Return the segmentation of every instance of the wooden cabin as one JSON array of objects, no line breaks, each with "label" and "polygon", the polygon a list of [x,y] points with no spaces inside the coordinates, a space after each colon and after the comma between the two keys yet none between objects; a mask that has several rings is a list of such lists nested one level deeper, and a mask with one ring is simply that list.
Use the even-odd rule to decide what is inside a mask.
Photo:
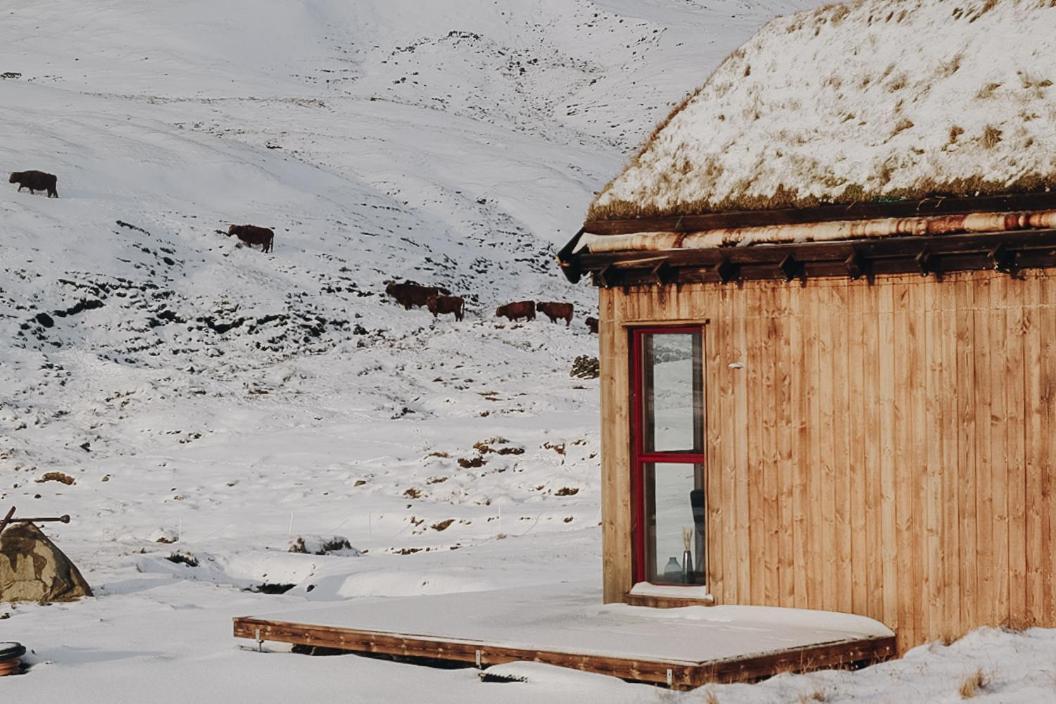
[{"label": "wooden cabin", "polygon": [[927,641],[956,638],[979,626],[1056,626],[1056,197],[1055,88],[1040,89],[1043,56],[1052,56],[1056,9],[1033,2],[966,3],[960,11],[936,0],[897,4],[868,0],[777,20],[731,57],[660,125],[628,167],[599,194],[580,233],[560,253],[561,266],[572,282],[586,276],[599,288],[605,601],[667,606],[699,603],[765,605],[848,612],[875,618],[896,631],[900,651]]}]

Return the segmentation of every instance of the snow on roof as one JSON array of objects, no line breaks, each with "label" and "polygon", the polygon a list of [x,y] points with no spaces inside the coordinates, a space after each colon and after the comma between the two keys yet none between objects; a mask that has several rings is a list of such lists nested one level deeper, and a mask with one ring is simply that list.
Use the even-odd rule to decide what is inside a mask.
[{"label": "snow on roof", "polygon": [[875,200],[918,198],[939,194],[965,196],[1050,189],[1056,178],[1056,0],[861,0],[776,19],[732,55],[654,131],[637,156],[596,198],[588,220],[820,205]]}]

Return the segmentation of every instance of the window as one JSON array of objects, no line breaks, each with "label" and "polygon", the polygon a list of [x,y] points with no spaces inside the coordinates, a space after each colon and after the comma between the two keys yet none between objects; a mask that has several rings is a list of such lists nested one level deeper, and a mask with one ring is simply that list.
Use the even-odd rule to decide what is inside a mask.
[{"label": "window", "polygon": [[707,570],[704,429],[703,338],[700,327],[690,328],[655,328],[632,331],[632,498],[634,503],[635,581],[669,585],[703,585]]}]

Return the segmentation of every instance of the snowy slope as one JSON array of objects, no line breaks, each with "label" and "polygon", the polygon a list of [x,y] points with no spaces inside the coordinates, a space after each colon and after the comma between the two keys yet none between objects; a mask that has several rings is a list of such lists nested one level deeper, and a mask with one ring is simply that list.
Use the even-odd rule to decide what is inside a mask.
[{"label": "snowy slope", "polygon": [[[76,605],[0,607],[0,639],[21,641],[34,650],[30,675],[0,684],[22,703],[52,701],[76,687],[85,702],[161,701],[665,701],[648,688],[555,678],[521,689],[487,689],[471,673],[434,671],[354,658],[318,659],[266,656],[238,650],[230,634],[231,616],[366,596],[409,596],[599,579],[597,382],[568,378],[573,358],[596,350],[581,320],[593,311],[594,291],[569,287],[551,263],[554,247],[576,229],[590,196],[684,89],[772,16],[809,2],[570,0],[412,2],[43,0],[2,10],[0,70],[22,76],[0,80],[0,165],[9,170],[39,168],[59,174],[59,200],[0,188],[0,503],[27,513],[72,513],[74,524],[47,529],[83,569],[99,597]],[[468,297],[468,318],[461,324],[401,309],[379,294],[396,276],[443,284]],[[578,306],[574,325],[507,324],[490,317],[496,304],[525,297],[570,300]],[[236,221],[275,227],[275,253],[265,256],[215,232]],[[343,535],[360,551],[321,556],[287,553],[291,537]],[[795,679],[741,697],[767,702],[813,686]],[[1052,643],[1041,637],[1012,645],[1044,657]],[[295,585],[283,596],[242,591],[266,583]],[[47,470],[68,472],[76,484],[37,483]],[[175,550],[196,558],[198,568],[168,561]]]},{"label": "snowy slope", "polygon": [[592,205],[592,217],[799,206],[877,198],[922,198],[930,194],[965,195],[1051,188],[1056,182],[1056,95],[1051,57],[1056,49],[1056,9],[1049,3],[1026,0],[952,3],[939,0],[860,0],[774,20],[728,59],[649,142]]}]

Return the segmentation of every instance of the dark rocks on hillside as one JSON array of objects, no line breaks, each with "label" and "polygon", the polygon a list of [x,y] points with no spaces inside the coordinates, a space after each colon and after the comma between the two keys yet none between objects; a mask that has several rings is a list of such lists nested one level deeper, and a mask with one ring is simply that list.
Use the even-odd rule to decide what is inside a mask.
[{"label": "dark rocks on hillside", "polygon": [[574,361],[570,372],[570,376],[575,378],[590,379],[598,378],[600,374],[599,361],[597,357],[582,355],[577,357]]},{"label": "dark rocks on hillside", "polygon": [[40,312],[35,316],[35,320],[42,326],[45,328],[50,328],[54,326],[54,320],[51,316],[44,312]]}]

